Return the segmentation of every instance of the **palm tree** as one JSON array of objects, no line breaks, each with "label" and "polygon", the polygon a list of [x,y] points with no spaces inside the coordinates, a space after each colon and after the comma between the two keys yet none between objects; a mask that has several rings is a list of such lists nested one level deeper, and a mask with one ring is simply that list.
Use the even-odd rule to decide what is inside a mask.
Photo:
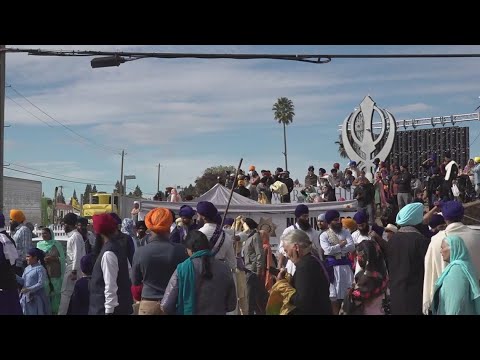
[{"label": "palm tree", "polygon": [[348,156],[345,150],[345,148],[343,144],[342,135],[341,133],[339,136],[339,140],[334,143],[339,145],[338,151],[341,157],[344,158],[348,158]]},{"label": "palm tree", "polygon": [[277,101],[273,106],[272,110],[274,111],[274,119],[283,124],[284,136],[284,146],[285,166],[285,171],[289,170],[288,169],[287,156],[286,130],[286,125],[287,125],[293,122],[293,117],[295,116],[294,109],[294,105],[292,101],[285,97],[280,97]]}]

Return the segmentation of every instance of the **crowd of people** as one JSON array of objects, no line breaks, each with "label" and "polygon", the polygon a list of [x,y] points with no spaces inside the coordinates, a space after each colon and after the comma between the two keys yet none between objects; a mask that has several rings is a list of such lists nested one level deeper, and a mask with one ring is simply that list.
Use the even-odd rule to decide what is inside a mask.
[{"label": "crowd of people", "polygon": [[[218,176],[218,182],[229,188],[233,188],[236,193],[262,204],[270,204],[275,193],[283,204],[291,202],[291,193],[296,186],[302,189],[295,200],[299,202],[312,203],[340,201],[350,198],[358,200],[359,206],[369,214],[371,220],[385,212],[390,212],[392,207],[397,211],[407,204],[414,202],[425,203],[430,209],[440,200],[455,200],[467,202],[477,199],[480,193],[480,157],[471,158],[463,168],[452,159],[451,151],[445,151],[442,161],[438,161],[436,153],[432,153],[419,165],[419,169],[409,169],[408,164],[390,164],[375,158],[373,174],[360,170],[355,161],[350,161],[345,169],[341,170],[339,163],[334,163],[330,172],[321,167],[316,175],[314,165],[309,166],[303,184],[290,178],[290,172],[278,167],[273,174],[270,170],[262,170],[258,173],[255,166],[251,165],[247,172],[240,170],[238,175],[227,171],[224,177]],[[169,188],[171,192],[166,194],[167,201],[181,202],[182,198],[174,188]],[[190,197],[182,200],[190,201],[194,198]],[[158,201],[163,197],[156,197]]]},{"label": "crowd of people", "polygon": [[379,224],[367,209],[360,207],[353,217],[341,218],[337,210],[329,210],[319,215],[317,224],[311,225],[309,207],[299,203],[295,210],[295,223],[283,231],[277,256],[272,252],[269,233],[260,229],[253,219],[240,216],[233,218],[223,217],[212,202],[202,201],[193,208],[187,205],[180,206],[177,213],[165,208],[152,209],[140,222],[136,204],[131,218],[121,219],[114,213],[93,216],[92,223],[72,213],[65,216],[63,223],[68,239],[65,250],[49,228],[42,229],[42,239],[34,247],[22,210],[12,210],[10,216],[11,234],[5,231],[5,217],[0,214],[0,314],[57,315],[226,315],[283,315],[361,315],[480,314],[480,243],[476,231],[461,223],[465,209],[460,201],[444,199],[427,211],[422,203],[406,201],[394,215]]}]

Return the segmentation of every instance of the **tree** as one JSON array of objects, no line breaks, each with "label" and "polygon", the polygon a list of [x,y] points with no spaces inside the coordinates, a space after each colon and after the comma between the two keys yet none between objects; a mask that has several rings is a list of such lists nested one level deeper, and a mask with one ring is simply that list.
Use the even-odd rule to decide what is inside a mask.
[{"label": "tree", "polygon": [[58,191],[57,193],[56,202],[58,203],[65,204],[65,200],[62,189],[62,186],[60,186]]},{"label": "tree", "polygon": [[340,157],[344,158],[348,158],[348,154],[346,152],[345,148],[343,144],[342,134],[339,135],[339,140],[334,142],[336,143],[334,144],[338,144],[339,147],[338,150]]},{"label": "tree", "polygon": [[122,194],[123,186],[121,182],[117,180],[115,185],[115,189],[112,191],[116,193]]},{"label": "tree", "polygon": [[191,183],[189,186],[184,188],[183,190],[183,194],[185,197],[190,196],[194,197],[196,196],[195,189]]},{"label": "tree", "polygon": [[89,200],[90,195],[92,192],[92,188],[90,184],[87,184],[84,192],[83,199],[83,204],[89,204],[90,202],[90,198]]},{"label": "tree", "polygon": [[229,171],[235,173],[236,169],[235,167],[230,165],[231,166],[217,166],[208,168],[204,171],[202,175],[195,180],[195,186],[194,191],[195,195],[202,195],[218,183],[217,177],[226,178],[226,172]]},{"label": "tree", "polygon": [[283,124],[284,136],[284,147],[285,167],[285,171],[289,170],[288,169],[287,154],[286,131],[286,126],[293,122],[293,118],[295,115],[294,109],[294,105],[292,101],[285,97],[280,97],[277,101],[273,106],[272,110],[274,111],[274,119]]},{"label": "tree", "polygon": [[143,193],[138,185],[137,185],[133,193],[133,196],[138,197],[142,197]]},{"label": "tree", "polygon": [[77,202],[78,201],[77,194],[76,195],[76,190],[75,188],[72,196],[73,200],[74,198]]},{"label": "tree", "polygon": [[92,192],[93,193],[97,193],[96,185],[93,185]]}]

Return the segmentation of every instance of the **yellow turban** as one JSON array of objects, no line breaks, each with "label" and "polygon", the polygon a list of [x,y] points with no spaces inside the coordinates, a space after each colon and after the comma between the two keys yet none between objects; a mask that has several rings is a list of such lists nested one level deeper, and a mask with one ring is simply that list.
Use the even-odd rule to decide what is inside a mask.
[{"label": "yellow turban", "polygon": [[474,160],[475,163],[480,163],[480,157],[475,157]]},{"label": "yellow turban", "polygon": [[343,218],[342,221],[342,225],[345,229],[346,228],[351,231],[351,232],[356,230],[357,228],[357,223],[351,218]]},{"label": "yellow turban", "polygon": [[152,210],[146,215],[145,219],[145,223],[148,229],[156,233],[170,233],[170,228],[174,220],[171,213],[169,209],[163,208],[157,208]]},{"label": "yellow turban", "polygon": [[21,210],[13,209],[10,212],[10,219],[20,223],[24,222],[26,219],[25,215],[24,214]]}]

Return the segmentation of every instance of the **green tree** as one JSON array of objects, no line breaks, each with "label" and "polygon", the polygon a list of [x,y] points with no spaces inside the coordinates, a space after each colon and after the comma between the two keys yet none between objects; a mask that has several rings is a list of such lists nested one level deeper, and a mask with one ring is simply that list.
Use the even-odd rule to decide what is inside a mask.
[{"label": "green tree", "polygon": [[84,192],[83,199],[83,204],[89,204],[90,202],[90,201],[89,197],[92,192],[92,186],[89,184],[87,184]]},{"label": "green tree", "polygon": [[73,194],[72,198],[78,201],[77,194],[76,195],[76,190],[75,188]]},{"label": "green tree", "polygon": [[218,183],[218,177],[224,179],[226,175],[226,171],[235,172],[236,168],[230,165],[231,166],[218,166],[207,168],[199,178],[198,176],[195,182],[194,193],[199,196],[203,194],[209,190]]},{"label": "green tree", "polygon": [[273,106],[272,110],[274,111],[274,119],[279,123],[283,124],[284,136],[284,147],[285,167],[285,171],[288,171],[287,151],[286,130],[286,126],[293,122],[293,118],[295,115],[293,101],[285,97],[280,97],[277,101]]},{"label": "green tree", "polygon": [[123,186],[121,182],[117,180],[115,186],[115,190],[114,188],[113,192],[121,194],[123,189]]},{"label": "green tree", "polygon": [[60,186],[57,193],[56,201],[57,203],[66,204],[62,189],[64,188],[61,186]]},{"label": "green tree", "polygon": [[143,193],[138,185],[137,185],[133,193],[134,196],[137,197],[142,197]]},{"label": "green tree", "polygon": [[93,184],[92,193],[97,193],[98,192],[95,184],[94,186]]},{"label": "green tree", "polygon": [[342,134],[339,135],[339,140],[334,143],[338,145],[338,150],[340,157],[344,158],[348,158],[348,156],[347,154],[343,143]]},{"label": "green tree", "polygon": [[186,196],[191,196],[195,197],[196,196],[195,191],[195,189],[191,183],[189,186],[184,188],[183,191],[183,195]]}]

